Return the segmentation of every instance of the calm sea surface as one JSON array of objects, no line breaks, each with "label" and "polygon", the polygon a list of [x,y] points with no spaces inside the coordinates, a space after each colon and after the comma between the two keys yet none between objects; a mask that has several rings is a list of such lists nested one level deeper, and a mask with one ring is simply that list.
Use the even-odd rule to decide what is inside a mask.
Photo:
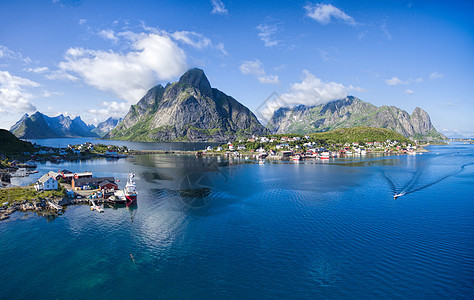
[{"label": "calm sea surface", "polygon": [[94,144],[114,145],[121,146],[126,146],[130,149],[137,150],[175,150],[194,151],[206,149],[209,146],[216,146],[220,143],[195,142],[191,143],[185,142],[174,142],[170,143],[166,142],[134,142],[128,141],[106,140],[91,138],[59,138],[55,139],[27,139],[29,142],[44,146],[53,147],[60,147],[65,148],[69,145],[75,145],[88,142]]},{"label": "calm sea surface", "polygon": [[[90,211],[88,206],[69,207],[64,214],[54,219],[16,212],[7,222],[0,222],[0,270],[2,299],[129,299],[184,298],[188,299],[233,298],[247,299],[280,298],[314,299],[323,298],[397,298],[401,299],[420,298],[436,299],[441,298],[472,299],[474,290],[474,145],[453,144],[449,146],[432,146],[429,154],[417,155],[332,160],[326,163],[314,161],[256,164],[238,160],[184,156],[150,155],[110,161],[104,159],[91,161],[39,165],[40,172],[66,168],[73,171],[93,171],[96,176],[115,176],[124,185],[128,171],[136,173],[139,192],[138,206],[133,210],[123,207],[107,208],[103,214]],[[395,200],[394,193],[405,193]]]}]

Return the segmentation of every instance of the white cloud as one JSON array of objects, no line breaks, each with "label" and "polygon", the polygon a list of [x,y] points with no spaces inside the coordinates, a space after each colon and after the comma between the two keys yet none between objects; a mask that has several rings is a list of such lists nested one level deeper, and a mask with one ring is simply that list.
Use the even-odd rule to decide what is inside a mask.
[{"label": "white cloud", "polygon": [[393,77],[389,79],[388,79],[385,81],[387,85],[395,86],[396,85],[407,85],[411,83],[419,83],[423,82],[423,78],[409,79],[404,81],[405,80],[402,80],[397,77]]},{"label": "white cloud", "polygon": [[257,59],[253,61],[243,61],[239,68],[242,73],[242,74],[247,75],[251,74],[256,75],[261,75],[265,74],[265,72],[263,68],[263,63],[259,60]]},{"label": "white cloud", "polygon": [[261,83],[268,84],[277,84],[281,81],[279,81],[279,77],[276,75],[266,75],[258,77],[258,79]]},{"label": "white cloud", "polygon": [[39,67],[35,68],[29,68],[25,69],[25,71],[35,73],[44,73],[49,71],[48,67]]},{"label": "white cloud", "polygon": [[80,19],[78,23],[80,24],[78,25],[82,25],[86,23],[87,21],[87,19]]},{"label": "white cloud", "polygon": [[256,59],[253,61],[243,61],[239,68],[242,74],[247,75],[252,75],[256,76],[259,81],[260,82],[266,84],[278,84],[279,82],[279,77],[276,75],[268,75],[264,69],[263,63],[260,60]]},{"label": "white cloud", "polygon": [[65,55],[65,61],[59,63],[60,72],[54,75],[58,77],[69,77],[73,81],[77,76],[87,84],[100,90],[112,92],[121,99],[125,99],[130,103],[135,103],[148,89],[159,81],[171,79],[183,73],[186,68],[186,56],[183,50],[165,33],[144,33],[122,32],[114,36],[126,39],[131,43],[129,48],[121,52],[73,48],[68,49]]},{"label": "white cloud", "polygon": [[89,113],[97,116],[104,117],[124,117],[130,108],[130,105],[125,102],[121,102],[111,101],[112,102],[103,101],[101,104],[102,109],[89,109]]},{"label": "white cloud", "polygon": [[275,71],[280,71],[286,68],[287,66],[286,64],[282,64],[274,68]]},{"label": "white cloud", "polygon": [[389,40],[393,39],[392,38],[392,37],[389,31],[387,29],[385,21],[381,26],[382,27],[380,27],[383,33],[385,38]]},{"label": "white cloud", "polygon": [[408,83],[403,81],[397,77],[392,77],[391,79],[387,79],[386,82],[386,84],[394,86],[393,85],[407,84]]},{"label": "white cloud", "polygon": [[228,53],[225,48],[223,43],[218,43],[216,47],[216,49],[220,51],[223,55],[227,56],[228,54]]},{"label": "white cloud", "polygon": [[440,73],[439,73],[435,71],[436,72],[432,72],[429,77],[431,79],[429,80],[439,79],[444,77],[444,74]]},{"label": "white cloud", "polygon": [[309,106],[324,104],[331,101],[347,97],[348,88],[339,83],[331,82],[324,82],[320,79],[316,77],[308,71],[304,69],[303,74],[303,80],[299,83],[293,83],[290,87],[290,92],[281,95],[266,102],[264,106],[259,110],[259,114],[265,119],[269,120],[275,111],[281,107],[289,107],[302,104]]},{"label": "white cloud", "polygon": [[212,14],[227,14],[228,12],[228,11],[225,7],[224,3],[220,0],[211,0],[211,3],[213,7]]},{"label": "white cloud", "polygon": [[63,94],[62,92],[58,92],[43,90],[40,96],[44,98],[48,98],[52,96],[62,96]]},{"label": "white cloud", "polygon": [[306,15],[312,19],[317,21],[322,24],[325,25],[330,23],[332,18],[341,20],[352,26],[358,25],[357,24],[353,17],[348,15],[338,8],[330,4],[316,4],[314,5],[308,5],[304,7],[306,11]]},{"label": "white cloud", "polygon": [[414,91],[410,89],[406,89],[405,93],[407,94],[411,94],[410,95],[414,93]]},{"label": "white cloud", "polygon": [[0,71],[0,112],[3,113],[28,112],[32,112],[36,110],[36,108],[31,102],[33,95],[25,90],[26,88],[35,87],[39,87],[40,84],[25,78],[19,77],[12,75],[7,71]]},{"label": "white cloud", "polygon": [[280,95],[284,101],[290,105],[296,105],[300,104],[309,105],[316,105],[326,103],[333,100],[345,98],[347,95],[347,88],[342,85],[343,84],[332,82],[324,82],[320,79],[316,77],[308,71],[304,69],[303,74],[303,78],[302,82],[292,84],[290,88],[291,92]]},{"label": "white cloud", "polygon": [[21,61],[26,64],[31,63],[31,59],[28,57],[23,57],[23,56],[20,52],[16,52],[11,50],[5,46],[1,45],[0,46],[0,58],[13,60],[17,60]]},{"label": "white cloud", "polygon": [[58,80],[71,81],[75,81],[73,82],[79,81],[79,78],[68,73],[64,70],[54,70],[45,75],[46,78],[50,80]]},{"label": "white cloud", "polygon": [[355,87],[352,85],[350,85],[347,89],[351,91],[355,91],[364,93],[367,92],[368,92],[368,90],[357,86]]},{"label": "white cloud", "polygon": [[175,31],[171,36],[176,40],[200,50],[200,49],[207,48],[212,46],[212,44],[211,40],[198,33],[194,32],[186,31]]},{"label": "white cloud", "polygon": [[440,104],[444,106],[454,107],[456,105],[451,102],[444,102]]},{"label": "white cloud", "polygon": [[[223,43],[218,43],[215,47],[211,40],[201,34],[195,32],[185,31],[177,31],[169,35],[174,40],[184,44],[189,45],[196,49],[201,50],[209,48],[213,48],[217,50],[227,57],[228,54],[226,50]],[[167,35],[169,34],[165,31],[162,31],[161,34]]]},{"label": "white cloud", "polygon": [[326,62],[331,61],[329,60],[334,60],[334,56],[338,54],[339,52],[340,51],[336,48],[334,47],[330,47],[326,50],[319,48],[317,49],[319,53],[322,60]]},{"label": "white cloud", "polygon": [[106,29],[108,30],[101,30],[98,34],[105,39],[112,40],[110,41],[116,42],[118,41],[118,37],[116,36],[114,31],[110,29]]},{"label": "white cloud", "polygon": [[256,27],[258,31],[259,31],[258,36],[264,43],[265,47],[270,47],[278,45],[279,41],[274,38],[274,36],[277,32],[279,28],[275,25],[265,24],[261,24]]}]

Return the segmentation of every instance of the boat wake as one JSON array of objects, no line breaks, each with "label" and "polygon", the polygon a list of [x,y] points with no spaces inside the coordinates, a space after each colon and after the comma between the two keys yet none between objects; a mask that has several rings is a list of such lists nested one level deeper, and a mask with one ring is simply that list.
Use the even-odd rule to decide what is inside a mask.
[{"label": "boat wake", "polygon": [[463,171],[465,167],[472,165],[474,165],[474,163],[469,163],[461,166],[456,170],[439,178],[436,180],[422,186],[414,189],[409,189],[415,184],[409,186],[406,190],[402,191],[402,195],[407,195],[424,189],[434,185],[448,178],[458,174],[459,173]]},{"label": "boat wake", "polygon": [[424,173],[425,165],[421,165],[421,167],[413,174],[411,179],[407,183],[406,182],[402,188],[398,189],[396,184],[392,177],[387,174],[384,170],[381,170],[382,178],[383,176],[389,185],[390,189],[394,196],[394,200],[402,196],[414,193],[422,190],[432,186],[448,178],[458,174],[463,171],[466,166],[474,165],[474,162],[471,163],[463,164],[459,168],[452,172],[447,174],[427,183],[417,187],[420,181],[420,179]]}]

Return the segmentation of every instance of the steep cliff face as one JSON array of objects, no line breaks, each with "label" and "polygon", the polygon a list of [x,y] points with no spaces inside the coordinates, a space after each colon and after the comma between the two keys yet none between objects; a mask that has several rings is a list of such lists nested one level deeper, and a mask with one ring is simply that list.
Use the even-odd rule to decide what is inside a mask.
[{"label": "steep cliff face", "polygon": [[251,111],[231,97],[216,89],[212,88],[203,71],[199,69],[191,69],[181,76],[179,81],[164,87],[159,85],[149,90],[146,94],[137,104],[132,106],[129,112],[121,123],[105,137],[115,139],[153,141],[210,141],[223,142],[240,137],[250,136],[254,134],[269,134],[268,130],[262,126]]},{"label": "steep cliff face", "polygon": [[446,138],[442,134],[438,133],[432,124],[428,114],[420,108],[416,108],[412,115],[394,106],[384,106],[378,107],[355,97],[349,96],[348,98],[333,101],[323,105],[309,107],[302,105],[291,108],[281,108],[275,112],[267,126],[273,133],[298,133],[302,134],[332,130],[340,128],[345,128],[363,126],[386,128],[392,130],[410,138],[419,139],[442,139]]},{"label": "steep cliff face", "polygon": [[10,131],[19,138],[29,139],[46,138],[75,137],[98,137],[98,135],[90,131],[95,127],[92,125],[88,125],[79,117],[72,119],[68,116],[66,117],[62,115],[54,117],[50,117],[39,112],[37,112],[30,116],[26,114],[16,123],[11,127]]}]

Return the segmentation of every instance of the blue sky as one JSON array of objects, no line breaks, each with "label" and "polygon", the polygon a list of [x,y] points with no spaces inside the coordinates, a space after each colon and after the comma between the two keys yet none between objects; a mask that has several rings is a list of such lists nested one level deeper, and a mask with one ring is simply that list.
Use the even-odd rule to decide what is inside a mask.
[{"label": "blue sky", "polygon": [[[5,0],[0,3],[0,128],[8,128],[25,113],[32,113],[38,110],[52,116],[62,113],[72,116],[80,115],[86,122],[95,124],[111,116],[124,116],[131,104],[135,104],[148,89],[157,84],[176,81],[183,72],[192,67],[203,68],[213,86],[232,96],[264,119],[277,105],[318,104],[349,95],[353,95],[378,106],[391,105],[399,107],[410,113],[418,106],[427,111],[437,129],[449,136],[474,137],[474,20],[474,1],[233,1],[221,0],[185,1],[155,1]],[[279,95],[280,102],[264,103],[274,91]]]}]

